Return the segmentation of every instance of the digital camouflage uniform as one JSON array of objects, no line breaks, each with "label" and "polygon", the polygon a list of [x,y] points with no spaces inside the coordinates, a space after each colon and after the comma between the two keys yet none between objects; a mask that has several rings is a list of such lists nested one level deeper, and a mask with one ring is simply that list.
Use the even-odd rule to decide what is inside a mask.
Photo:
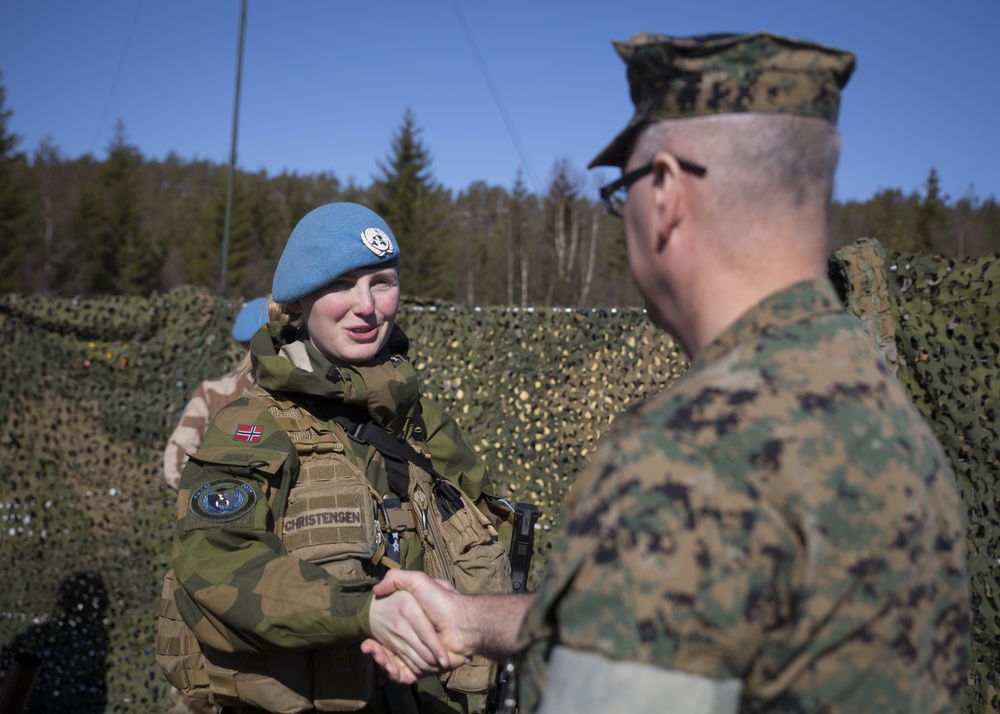
[{"label": "digital camouflage uniform", "polygon": [[521,633],[527,651],[521,677],[523,712],[531,712],[545,695],[546,659],[553,645],[742,684],[741,712],[913,713],[954,711],[965,686],[969,624],[962,515],[953,473],[939,445],[856,319],[846,313],[826,280],[802,282],[768,298],[738,320],[699,355],[685,376],[656,396],[618,417],[589,467],[578,476],[566,504],[561,539],[549,560],[548,571]]},{"label": "digital camouflage uniform", "polygon": [[189,454],[198,451],[204,435],[213,417],[220,409],[236,399],[255,385],[251,374],[238,375],[235,371],[221,376],[201,382],[186,405],[179,421],[171,435],[163,453],[163,476],[168,485],[175,490],[178,488],[182,471]]},{"label": "digital camouflage uniform", "polygon": [[[376,423],[428,452],[435,470],[488,512],[490,481],[487,469],[456,422],[421,395],[415,372],[405,357],[409,342],[397,326],[388,341],[392,358],[373,365],[335,368],[290,326],[271,323],[257,332],[250,347],[259,388],[221,410],[207,431],[199,452],[191,457],[180,483],[174,559],[177,608],[202,644],[228,653],[271,653],[279,660],[293,661],[297,651],[334,652],[317,673],[321,677],[376,680],[376,694],[367,711],[387,711],[388,704],[378,678],[381,673],[359,649],[361,640],[370,636],[369,609],[377,566],[353,561],[318,564],[289,553],[293,538],[298,554],[309,554],[312,541],[322,546],[329,528],[344,510],[300,484],[299,464],[310,458],[328,459],[327,471],[337,480],[346,458],[380,496],[390,494],[384,457],[376,450],[348,438],[339,424],[327,420],[317,428],[334,438],[312,448],[316,454],[299,454],[293,441],[309,437],[282,428],[277,421],[303,414],[296,405],[275,408],[275,398],[318,409],[335,404],[361,406]],[[418,683],[421,710],[463,710],[470,705],[463,696],[448,694],[433,676]],[[404,568],[421,569],[423,550],[417,537],[402,538],[398,560]],[[215,489],[224,484],[231,499],[216,512],[198,495]],[[308,504],[294,518],[294,504]],[[350,665],[343,662],[345,645]]]}]

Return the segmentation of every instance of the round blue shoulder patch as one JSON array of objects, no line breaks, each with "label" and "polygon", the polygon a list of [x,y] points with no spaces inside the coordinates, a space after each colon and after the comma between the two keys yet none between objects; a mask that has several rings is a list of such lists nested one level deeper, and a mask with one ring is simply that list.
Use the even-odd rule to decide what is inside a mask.
[{"label": "round blue shoulder patch", "polygon": [[238,518],[250,510],[255,504],[256,496],[250,484],[233,479],[220,479],[205,484],[194,493],[191,499],[191,510],[201,518],[212,521],[226,522]]}]

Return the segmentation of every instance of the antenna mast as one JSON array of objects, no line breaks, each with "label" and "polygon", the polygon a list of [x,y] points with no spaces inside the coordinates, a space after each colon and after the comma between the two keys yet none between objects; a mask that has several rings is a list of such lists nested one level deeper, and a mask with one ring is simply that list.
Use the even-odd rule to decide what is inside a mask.
[{"label": "antenna mast", "polygon": [[231,225],[232,221],[232,207],[236,166],[236,156],[238,119],[245,29],[247,8],[247,0],[241,0],[241,12],[239,34],[237,68],[230,155],[230,159],[226,202],[224,231],[222,243],[221,260],[220,295],[225,298],[227,287],[227,274]]}]

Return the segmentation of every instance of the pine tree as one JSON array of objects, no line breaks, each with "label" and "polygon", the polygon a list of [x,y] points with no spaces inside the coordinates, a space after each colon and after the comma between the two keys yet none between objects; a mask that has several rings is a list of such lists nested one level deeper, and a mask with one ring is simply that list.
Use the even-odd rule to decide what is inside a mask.
[{"label": "pine tree", "polygon": [[523,180],[522,172],[519,168],[516,176],[515,183],[509,198],[507,238],[507,305],[527,305],[531,262],[528,249],[529,245],[527,238],[528,229],[529,195]]},{"label": "pine tree", "polygon": [[185,246],[198,229],[200,197],[209,185],[214,187],[214,183],[203,178],[210,170],[207,162],[188,162],[171,152],[163,163],[151,162],[144,173],[151,196],[146,214],[150,221],[150,237],[152,242],[161,247],[164,257],[158,271],[158,282],[163,291],[191,281],[184,260]]},{"label": "pine tree", "polygon": [[143,162],[138,149],[127,143],[124,125],[120,120],[108,148],[108,158],[99,168],[97,185],[84,192],[80,209],[80,223],[89,246],[92,267],[91,290],[96,293],[134,295],[147,294],[155,283],[158,269],[164,255],[162,247],[150,241],[144,228],[140,188],[140,172]]},{"label": "pine tree", "polygon": [[642,305],[642,300],[631,278],[624,232],[623,220],[605,215],[602,207],[597,200],[592,210],[597,213],[599,242],[596,254],[596,268],[590,304],[610,306]]},{"label": "pine tree", "polygon": [[865,214],[864,229],[861,236],[874,238],[887,248],[905,252],[914,250],[914,237],[916,233],[916,216],[919,197],[914,193],[906,197],[899,189],[881,189],[865,206]]},{"label": "pine tree", "polygon": [[[213,190],[203,198],[197,229],[185,244],[184,257],[192,281],[197,285],[219,290],[221,275],[221,248],[225,227],[228,167],[221,167],[217,173]],[[237,174],[234,185],[230,223],[229,251],[227,267],[227,295],[232,292],[229,288],[234,286],[243,287],[242,265],[252,253],[254,239],[251,225],[250,210],[246,195],[246,177]]]},{"label": "pine tree", "polygon": [[545,202],[547,243],[551,245],[554,269],[550,271],[546,304],[567,305],[577,303],[573,285],[577,275],[577,260],[582,225],[580,212],[577,205],[579,194],[578,188],[579,180],[570,177],[570,167],[567,161],[558,159],[553,168],[553,176]]},{"label": "pine tree", "polygon": [[246,176],[247,184],[247,227],[250,239],[248,243],[249,251],[244,253],[233,277],[238,279],[231,282],[234,294],[249,299],[265,294],[270,291],[275,268],[289,233],[286,227],[288,221],[283,213],[283,206],[276,193],[271,190],[266,173],[262,171],[255,175]]},{"label": "pine tree", "polygon": [[399,244],[401,255],[400,278],[402,289],[408,296],[453,300],[456,292],[456,264],[453,233],[448,224],[448,214],[451,204],[451,193],[440,187],[431,177],[429,152],[421,141],[412,111],[407,108],[401,127],[393,138],[391,152],[386,164],[377,162],[382,175],[372,187],[376,211],[389,225]]},{"label": "pine tree", "polygon": [[935,168],[931,167],[925,186],[925,194],[918,211],[916,233],[915,252],[928,253],[934,252],[937,245],[944,245],[947,241],[946,232],[949,212],[946,203],[948,196],[941,194],[939,178]]},{"label": "pine tree", "polygon": [[24,154],[15,151],[20,138],[6,130],[13,112],[5,107],[5,87],[0,83],[0,244],[4,247],[0,254],[0,293],[21,291],[25,289],[25,266],[33,236],[32,206],[33,186]]},{"label": "pine tree", "polygon": [[979,247],[980,254],[1000,253],[1000,203],[995,197],[991,196],[981,204],[978,212],[979,220],[982,227],[984,238],[983,245]]}]

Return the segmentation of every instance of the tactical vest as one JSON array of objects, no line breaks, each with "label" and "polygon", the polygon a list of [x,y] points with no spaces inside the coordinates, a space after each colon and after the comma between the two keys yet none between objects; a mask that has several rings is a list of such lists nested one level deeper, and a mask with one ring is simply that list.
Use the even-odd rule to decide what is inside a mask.
[{"label": "tactical vest", "polygon": [[[364,442],[381,452],[388,471],[405,472],[404,480],[396,479],[398,493],[378,494],[365,476],[364,467],[345,449],[345,430],[320,419],[293,401],[281,401],[259,386],[246,395],[253,404],[262,402],[293,443],[300,461],[298,476],[275,528],[287,553],[316,564],[341,581],[377,577],[387,568],[422,569],[434,578],[447,578],[461,593],[510,593],[511,573],[506,550],[496,539],[496,530],[461,489],[432,471],[425,442],[394,443],[395,437]],[[176,586],[172,569],[164,578],[159,617],[156,660],[171,684],[185,693],[231,706],[250,705],[276,712],[353,711],[364,708],[385,680],[370,656],[361,653],[358,643],[300,651],[280,650],[261,653],[226,653],[201,644],[181,617],[174,596]],[[484,694],[496,678],[496,662],[477,655],[471,662],[439,677],[446,688],[469,694]],[[385,430],[369,423],[354,431],[389,436]]]}]

